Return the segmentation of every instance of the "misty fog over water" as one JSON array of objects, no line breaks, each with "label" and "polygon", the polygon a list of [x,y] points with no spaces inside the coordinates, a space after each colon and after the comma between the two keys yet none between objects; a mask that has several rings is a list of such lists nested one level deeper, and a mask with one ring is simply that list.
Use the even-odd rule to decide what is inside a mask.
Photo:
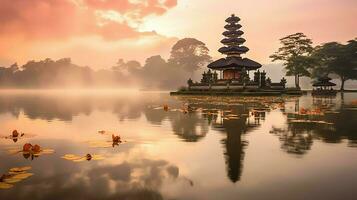
[{"label": "misty fog over water", "polygon": [[[0,129],[0,159],[3,161],[0,170],[4,174],[15,167],[26,167],[29,177],[18,182],[10,183],[11,187],[7,189],[0,189],[0,199],[23,199],[29,197],[33,199],[233,199],[239,198],[250,199],[325,199],[351,199],[355,194],[357,157],[356,152],[357,142],[355,93],[338,94],[336,98],[314,98],[309,95],[298,97],[173,97],[165,93],[159,93],[132,91],[78,91],[74,90],[24,91],[0,91],[0,119],[2,125]],[[25,143],[37,144],[51,153],[30,157],[19,151]],[[15,128],[24,135],[15,140],[9,136]],[[121,136],[122,143],[112,144],[112,134]],[[80,160],[87,154],[92,154],[93,160]],[[79,156],[78,162],[72,160]],[[5,185],[0,181],[0,188]]]}]

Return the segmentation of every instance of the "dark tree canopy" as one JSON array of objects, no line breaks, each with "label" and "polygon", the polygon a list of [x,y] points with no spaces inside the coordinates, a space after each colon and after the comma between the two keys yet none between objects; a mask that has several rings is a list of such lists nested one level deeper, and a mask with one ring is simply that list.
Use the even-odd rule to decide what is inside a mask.
[{"label": "dark tree canopy", "polygon": [[326,43],[320,46],[315,47],[312,57],[315,61],[314,63],[313,76],[315,77],[326,76],[330,74],[336,75],[340,78],[341,82],[341,90],[344,90],[344,84],[346,80],[353,79],[357,79],[357,43],[356,39],[347,42],[347,44],[341,44],[336,42],[332,42]]},{"label": "dark tree canopy", "polygon": [[271,55],[272,61],[283,61],[283,64],[286,70],[286,76],[295,76],[295,83],[296,87],[299,87],[299,77],[305,76],[309,76],[310,74],[308,69],[311,65],[311,59],[308,58],[313,49],[311,39],[307,38],[303,33],[294,33],[296,34],[289,35],[285,37],[280,39],[281,46],[278,51]]},{"label": "dark tree canopy", "polygon": [[192,73],[207,64],[207,63],[211,61],[211,56],[209,56],[209,50],[204,43],[196,39],[192,38],[186,38],[179,40],[172,48],[169,63],[172,64],[177,65],[182,67],[187,71]]}]

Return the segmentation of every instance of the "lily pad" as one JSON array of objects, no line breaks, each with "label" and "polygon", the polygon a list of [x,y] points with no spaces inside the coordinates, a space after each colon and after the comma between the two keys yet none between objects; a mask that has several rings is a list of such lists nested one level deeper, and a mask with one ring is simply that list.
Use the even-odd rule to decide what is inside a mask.
[{"label": "lily pad", "polygon": [[32,146],[32,145],[28,143],[24,145],[22,149],[16,148],[12,148],[7,150],[9,154],[15,154],[22,153],[25,159],[29,158],[34,159],[32,158],[37,157],[44,154],[51,154],[55,152],[53,149],[46,148],[42,148],[38,145],[36,145]]},{"label": "lily pad", "polygon": [[12,186],[14,185],[10,184],[4,182],[0,182],[0,189],[8,189],[14,187]]},{"label": "lily pad", "polygon": [[8,171],[11,172],[17,173],[27,171],[31,169],[31,167],[30,166],[26,166],[24,167],[18,167],[12,168]]},{"label": "lily pad", "polygon": [[101,155],[93,154],[94,155],[88,154],[84,156],[81,156],[73,154],[67,154],[61,157],[64,159],[69,160],[75,162],[89,161],[94,160],[101,160],[105,159],[105,157]]},{"label": "lily pad", "polygon": [[114,144],[110,141],[89,141],[89,146],[95,148],[109,148],[113,146],[112,144]]},{"label": "lily pad", "polygon": [[3,174],[0,178],[0,189],[8,189],[13,187],[13,184],[19,182],[28,178],[32,176],[34,174],[32,173],[26,172],[32,168],[30,166],[26,166],[24,167],[18,167],[12,168],[5,174]]}]

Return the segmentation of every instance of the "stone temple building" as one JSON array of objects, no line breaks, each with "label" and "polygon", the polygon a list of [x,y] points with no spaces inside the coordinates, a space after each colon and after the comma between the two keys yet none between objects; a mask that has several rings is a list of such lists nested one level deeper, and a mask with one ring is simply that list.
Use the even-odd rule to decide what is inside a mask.
[{"label": "stone temple building", "polygon": [[[247,47],[243,45],[246,40],[242,37],[244,33],[241,29],[242,27],[239,23],[241,19],[233,14],[225,20],[227,24],[224,26],[225,30],[223,33],[224,38],[220,42],[224,45],[218,51],[226,56],[207,65],[208,71],[202,74],[202,78],[200,82],[193,82],[190,78],[188,81],[188,90],[195,91],[214,90],[251,91],[258,90],[256,91],[269,90],[284,90],[286,82],[285,78],[282,78],[280,82],[276,83],[272,83],[270,79],[266,76],[266,72],[258,70],[263,66],[259,63],[246,57],[242,56],[250,50]],[[251,81],[249,76],[249,71],[253,71],[254,77]]]}]

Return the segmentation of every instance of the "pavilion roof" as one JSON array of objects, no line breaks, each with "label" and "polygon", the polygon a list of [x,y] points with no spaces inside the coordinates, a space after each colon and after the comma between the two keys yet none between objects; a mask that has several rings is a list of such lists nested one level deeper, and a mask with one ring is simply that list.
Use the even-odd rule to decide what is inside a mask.
[{"label": "pavilion roof", "polygon": [[262,65],[254,61],[247,58],[243,58],[235,56],[231,56],[233,57],[222,58],[215,61],[209,64],[207,67],[211,69],[216,70],[231,68],[241,69],[246,68],[246,70],[255,70],[261,67]]},{"label": "pavilion roof", "polygon": [[333,79],[329,78],[331,77],[325,76],[323,77],[319,77],[318,80],[320,82],[327,82]]},{"label": "pavilion roof", "polygon": [[327,86],[336,86],[336,84],[328,81],[329,82],[325,82],[317,81],[319,82],[315,82],[313,85],[314,87]]},{"label": "pavilion roof", "polygon": [[317,81],[313,84],[314,87],[325,86],[336,86],[336,84],[329,81],[332,80],[332,79],[327,76],[322,76],[324,77],[319,77]]}]

